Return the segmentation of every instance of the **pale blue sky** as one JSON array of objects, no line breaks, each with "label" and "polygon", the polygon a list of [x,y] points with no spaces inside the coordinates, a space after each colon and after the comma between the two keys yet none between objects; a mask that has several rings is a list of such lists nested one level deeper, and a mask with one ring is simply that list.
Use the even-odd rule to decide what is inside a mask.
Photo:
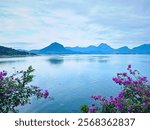
[{"label": "pale blue sky", "polygon": [[26,49],[41,48],[46,46],[55,41],[62,43],[65,46],[79,46],[98,45],[101,43],[106,43],[111,46],[115,48],[122,46],[128,46],[131,48],[138,45],[146,43],[150,43],[150,0],[0,0],[0,45],[2,45],[17,48]]}]

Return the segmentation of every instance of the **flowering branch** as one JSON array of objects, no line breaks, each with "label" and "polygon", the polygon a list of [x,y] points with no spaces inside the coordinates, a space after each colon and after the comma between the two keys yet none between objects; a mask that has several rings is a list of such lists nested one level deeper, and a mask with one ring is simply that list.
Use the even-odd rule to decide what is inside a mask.
[{"label": "flowering branch", "polygon": [[[86,105],[82,106],[81,109],[82,112],[91,112],[89,113],[98,112],[104,112],[111,113],[118,112],[125,113],[123,112],[137,113],[150,112],[150,84],[149,86],[147,77],[141,75],[139,71],[135,70],[132,70],[131,65],[128,65],[127,71],[128,69],[129,73],[117,73],[117,77],[112,78],[113,81],[117,84],[121,86],[122,90],[118,95],[118,97],[109,96],[111,97],[108,99],[105,98],[107,97],[103,97],[100,95],[96,96],[92,96],[92,99],[96,100],[94,101],[99,101],[100,105],[100,107],[99,107],[94,104],[91,105],[91,107],[89,107]],[[85,109],[86,107],[86,111],[84,111]]]},{"label": "flowering branch", "polygon": [[16,107],[20,105],[24,105],[30,103],[30,97],[33,96],[37,97],[37,99],[42,98],[47,98],[49,97],[49,93],[48,90],[43,90],[38,87],[30,85],[28,85],[33,79],[34,75],[32,75],[32,74],[34,70],[31,65],[30,65],[26,71],[18,71],[14,74],[10,76],[7,76],[7,72],[5,71],[1,71],[0,74],[0,112],[6,113],[9,112],[17,112]]}]

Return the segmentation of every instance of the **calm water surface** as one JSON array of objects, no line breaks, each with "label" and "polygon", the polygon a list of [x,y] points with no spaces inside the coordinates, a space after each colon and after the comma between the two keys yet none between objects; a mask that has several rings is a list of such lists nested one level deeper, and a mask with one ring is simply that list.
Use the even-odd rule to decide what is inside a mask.
[{"label": "calm water surface", "polygon": [[19,108],[21,112],[74,112],[80,112],[80,106],[84,104],[89,104],[94,101],[89,97],[99,94],[104,95],[108,97],[112,95],[116,96],[120,89],[121,88],[112,81],[112,77],[116,76],[116,72],[125,72],[128,64],[132,64],[134,68],[139,70],[142,74],[146,76],[150,79],[150,55],[52,55],[48,56],[27,57],[17,58],[0,58],[0,70],[6,70],[10,73],[14,73],[14,69],[19,70],[25,69],[29,66],[32,65],[35,70],[34,74],[35,76],[34,81],[31,83],[44,89],[48,89],[51,95],[55,100],[51,101],[43,99],[37,100],[32,97],[32,104],[24,106]]}]

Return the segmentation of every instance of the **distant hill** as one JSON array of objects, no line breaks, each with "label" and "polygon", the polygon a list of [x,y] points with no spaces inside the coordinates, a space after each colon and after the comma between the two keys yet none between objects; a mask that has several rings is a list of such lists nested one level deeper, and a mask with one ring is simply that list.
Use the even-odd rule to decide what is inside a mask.
[{"label": "distant hill", "polygon": [[32,55],[30,53],[22,51],[20,51],[10,48],[2,46],[0,46],[0,56],[6,56],[4,55],[9,56],[18,56],[21,55],[19,56],[28,55]]},{"label": "distant hill", "polygon": [[131,49],[130,49],[126,46],[119,48],[115,50],[115,53],[124,54],[128,54],[132,53]]},{"label": "distant hill", "polygon": [[80,47],[66,47],[66,48],[75,52],[80,52],[86,54],[150,54],[150,44],[144,44],[140,46],[136,47],[132,49],[130,49],[126,46],[116,49],[115,49],[111,47],[105,43],[101,43],[100,45],[96,47],[96,46]]},{"label": "distant hill", "polygon": [[67,49],[77,53],[88,53],[92,52],[95,53],[97,47],[96,46],[92,46],[92,45],[88,47],[64,47]]},{"label": "distant hill", "polygon": [[99,51],[99,53],[106,54],[110,54],[114,53],[114,49],[107,45],[108,44],[102,43],[97,47]]},{"label": "distant hill", "polygon": [[107,54],[114,53],[114,49],[107,45],[108,44],[102,43],[97,47],[92,45],[87,47],[67,47],[65,48],[71,50],[75,52],[79,52],[89,54]]},{"label": "distant hill", "polygon": [[141,45],[137,47],[135,47],[132,49],[132,53],[139,54],[150,54],[150,44],[144,44],[142,45]]},{"label": "distant hill", "polygon": [[48,46],[38,50],[29,50],[31,51],[23,50],[22,49],[16,50],[14,49],[1,46],[0,47],[0,55],[23,55],[40,54],[150,54],[150,44],[145,44],[135,47],[131,49],[126,46],[121,47],[117,49],[115,49],[105,43],[102,43],[98,46],[91,45],[87,47],[78,47],[80,46],[74,47],[65,47],[61,44],[57,42],[54,42]]},{"label": "distant hill", "polygon": [[150,44],[144,44],[140,46],[136,47],[132,49],[130,49],[126,46],[116,49],[115,49],[111,47],[105,43],[102,43],[98,46],[93,46],[93,45],[86,47],[65,47],[59,43],[55,42],[46,47],[42,49],[38,50],[32,50],[28,52],[30,52],[38,54],[150,54]]},{"label": "distant hill", "polygon": [[38,50],[31,50],[30,52],[38,54],[70,54],[75,52],[71,52],[73,51],[67,49],[62,45],[56,42],[53,43],[46,47],[42,49]]}]

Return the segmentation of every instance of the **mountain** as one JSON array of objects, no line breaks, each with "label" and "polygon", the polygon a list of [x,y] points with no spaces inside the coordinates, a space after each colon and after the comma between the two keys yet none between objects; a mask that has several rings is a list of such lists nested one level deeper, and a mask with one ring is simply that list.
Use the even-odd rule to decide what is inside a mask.
[{"label": "mountain", "polygon": [[87,47],[66,47],[66,49],[73,50],[71,51],[78,52],[86,54],[109,54],[114,52],[114,49],[107,45],[108,44],[102,43],[97,47],[92,45]]},{"label": "mountain", "polygon": [[132,53],[139,54],[150,54],[150,44],[144,44],[142,45],[141,45],[137,47],[135,47],[132,49]]},{"label": "mountain", "polygon": [[127,54],[132,53],[131,49],[130,49],[126,46],[119,48],[115,50],[115,53],[120,54]]},{"label": "mountain", "polygon": [[55,42],[50,45],[40,50],[40,51],[44,53],[55,52],[57,51],[62,52],[66,51],[66,50],[63,45],[60,44],[56,42]]},{"label": "mountain", "polygon": [[69,54],[74,53],[70,50],[67,50],[64,46],[56,42],[53,43],[46,47],[42,49],[38,50],[31,50],[30,52],[38,54]]},{"label": "mountain", "polygon": [[27,50],[19,49],[17,49],[17,51],[24,52],[29,52]]},{"label": "mountain", "polygon": [[18,56],[22,55],[21,56],[25,55],[29,55],[31,54],[23,51],[20,51],[10,48],[2,46],[0,46],[0,56],[4,55],[11,56]]},{"label": "mountain", "polygon": [[90,52],[95,53],[96,50],[97,52],[97,47],[92,45],[91,46],[85,47],[64,47],[67,49],[77,53],[85,53],[83,54],[88,53],[92,53]]},{"label": "mountain", "polygon": [[99,51],[99,53],[106,54],[110,54],[114,53],[114,49],[107,45],[108,44],[102,43],[97,47]]},{"label": "mountain", "polygon": [[32,50],[28,52],[30,52],[38,54],[150,54],[150,44],[144,44],[140,46],[136,47],[132,49],[130,49],[126,46],[116,49],[115,49],[111,47],[105,43],[102,43],[98,46],[93,46],[93,45],[86,47],[65,47],[59,43],[55,42],[46,47],[42,49],[38,50]]},{"label": "mountain", "polygon": [[84,54],[150,54],[150,44],[144,44],[140,46],[136,47],[132,49],[130,49],[126,46],[116,49],[115,49],[111,47],[105,43],[101,43],[100,45],[96,47],[97,46],[91,46],[93,45],[86,47],[65,47],[69,50],[71,50],[75,52],[80,52]]}]

